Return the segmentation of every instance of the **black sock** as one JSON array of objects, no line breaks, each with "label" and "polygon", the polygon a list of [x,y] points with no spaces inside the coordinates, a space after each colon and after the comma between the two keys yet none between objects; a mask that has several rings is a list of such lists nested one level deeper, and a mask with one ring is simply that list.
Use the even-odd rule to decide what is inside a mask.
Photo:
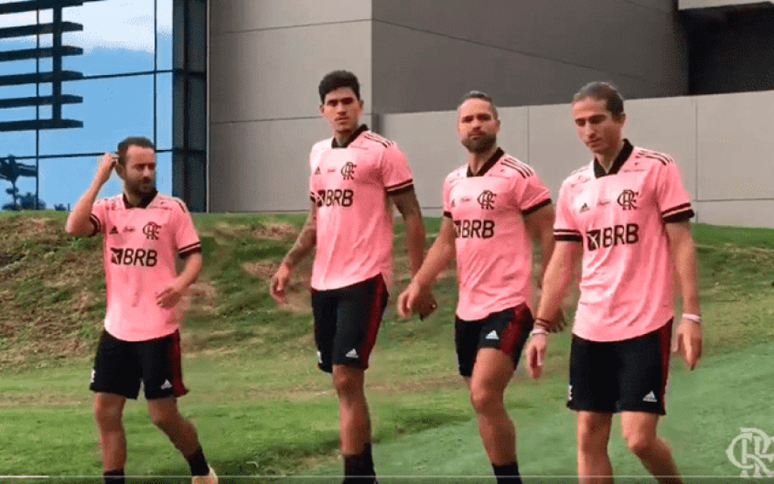
[{"label": "black sock", "polygon": [[514,461],[513,463],[499,466],[495,465],[492,465],[494,473],[497,479],[497,484],[521,484],[522,482],[519,472],[518,464]]},{"label": "black sock", "polygon": [[113,470],[104,472],[103,476],[103,480],[104,484],[125,484],[125,478],[124,469],[119,469],[117,470]]},{"label": "black sock", "polygon": [[195,452],[186,458],[189,464],[192,476],[206,476],[209,472],[209,467],[207,462],[204,456],[203,451],[200,446]]},{"label": "black sock", "polygon": [[355,483],[368,483],[375,482],[375,474],[370,442],[368,443],[362,453],[358,455],[344,455],[344,461],[345,475],[344,484]]}]

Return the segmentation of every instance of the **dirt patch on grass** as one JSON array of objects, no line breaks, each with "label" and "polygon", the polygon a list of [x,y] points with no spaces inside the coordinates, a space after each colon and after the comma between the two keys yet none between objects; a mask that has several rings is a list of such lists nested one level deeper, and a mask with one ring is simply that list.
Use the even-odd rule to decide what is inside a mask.
[{"label": "dirt patch on grass", "polygon": [[276,222],[272,222],[260,226],[253,230],[252,234],[254,238],[259,239],[284,240],[296,238],[300,230],[288,223]]},{"label": "dirt patch on grass", "polygon": [[245,262],[242,266],[245,271],[252,276],[255,277],[269,281],[276,271],[279,265],[278,263],[272,263],[260,261],[253,261],[249,262]]}]

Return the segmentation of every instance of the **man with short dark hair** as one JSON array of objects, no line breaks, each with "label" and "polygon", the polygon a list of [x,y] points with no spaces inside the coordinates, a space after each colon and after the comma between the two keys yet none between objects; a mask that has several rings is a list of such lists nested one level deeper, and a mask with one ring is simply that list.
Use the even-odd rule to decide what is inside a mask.
[{"label": "man with short dark hair", "polygon": [[577,412],[578,472],[581,483],[612,483],[612,468],[607,451],[613,413],[621,413],[622,432],[629,448],[660,482],[682,482],[668,445],[655,434],[660,415],[665,415],[665,399],[673,316],[673,269],[682,292],[683,312],[676,334],[675,350],[682,352],[689,367],[694,368],[701,354],[702,335],[695,258],[689,220],[693,215],[689,197],[682,185],[677,165],[669,155],[634,146],[621,135],[626,120],[622,97],[612,85],[597,82],[586,85],[573,99],[572,110],[578,136],[593,154],[593,161],[572,173],[563,183],[559,194],[554,232],[556,248],[546,271],[534,334],[526,350],[529,369],[534,378],[540,376],[549,326],[570,284],[576,262],[582,258],[581,294],[573,328],[570,361],[569,407]]},{"label": "man with short dark hair", "polygon": [[530,166],[506,154],[496,145],[500,124],[497,111],[490,97],[478,90],[467,94],[458,108],[457,127],[461,142],[468,151],[468,163],[446,177],[443,188],[443,219],[440,231],[424,262],[409,286],[399,297],[398,310],[403,317],[416,310],[438,275],[456,256],[459,296],[455,325],[455,337],[458,368],[468,387],[483,444],[499,483],[521,483],[516,454],[515,428],[504,406],[504,392],[517,366],[522,349],[533,326],[531,278],[532,239],[540,243],[544,268],[550,258],[553,247],[552,227],[554,215],[549,192]]},{"label": "man with short dark hair", "polygon": [[[329,123],[333,136],[314,145],[310,155],[310,215],[293,247],[285,257],[271,282],[270,293],[278,303],[285,303],[285,293],[293,268],[316,246],[311,284],[318,366],[322,371],[331,373],[339,401],[341,450],[344,456],[345,482],[376,482],[372,456],[370,419],[364,392],[364,377],[387,301],[392,265],[392,205],[398,208],[406,226],[406,245],[411,273],[415,273],[421,264],[424,252],[425,232],[420,209],[414,192],[412,175],[404,155],[394,143],[368,130],[360,121],[363,107],[357,78],[351,72],[335,71],[325,76],[319,84],[320,113]],[[422,300],[420,313],[429,315],[435,304],[431,295]]]},{"label": "man with short dark hair", "polygon": [[[123,484],[126,458],[126,438],[122,423],[122,413],[127,398],[136,399],[142,382],[151,419],[168,437],[189,463],[193,484],[217,484],[218,478],[206,462],[194,426],[178,412],[177,398],[187,393],[182,379],[179,326],[181,316],[180,301],[189,286],[195,281],[202,266],[201,246],[190,216],[182,200],[158,194],[155,184],[155,146],[146,138],[131,137],[118,144],[118,155],[107,153],[102,158],[91,186],[77,202],[67,221],[66,232],[76,236],[102,235],[107,298],[105,329],[100,340],[91,377],[91,390],[95,392],[94,411],[100,438],[105,483]],[[99,191],[109,178],[114,168],[123,181],[123,194],[94,202]],[[177,256],[184,260],[184,269],[177,275],[175,265]]]}]

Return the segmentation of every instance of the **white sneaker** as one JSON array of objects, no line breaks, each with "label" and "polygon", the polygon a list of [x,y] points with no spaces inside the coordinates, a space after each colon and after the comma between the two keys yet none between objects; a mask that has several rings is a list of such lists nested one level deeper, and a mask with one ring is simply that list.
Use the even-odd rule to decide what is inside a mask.
[{"label": "white sneaker", "polygon": [[209,473],[205,476],[192,476],[192,484],[218,484],[219,482],[218,477],[212,467],[209,467]]}]

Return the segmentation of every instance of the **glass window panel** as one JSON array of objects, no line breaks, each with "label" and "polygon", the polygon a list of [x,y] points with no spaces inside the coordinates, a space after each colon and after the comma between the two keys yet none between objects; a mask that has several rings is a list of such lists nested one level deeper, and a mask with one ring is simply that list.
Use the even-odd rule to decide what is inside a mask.
[{"label": "glass window panel", "polygon": [[172,149],[172,73],[167,74],[159,74],[157,80],[157,149]]},{"label": "glass window panel", "polygon": [[78,7],[64,8],[63,20],[82,23],[84,30],[80,32],[71,32],[63,35],[66,44],[84,48],[84,54],[80,56],[66,57],[64,63],[67,69],[79,71],[87,75],[153,71],[154,53],[154,0],[133,0],[129,1],[114,1],[90,2]]},{"label": "glass window panel", "polygon": [[[36,115],[36,109],[33,107],[26,107],[24,108],[0,109],[0,122],[11,121],[17,121],[34,120]],[[34,93],[31,94],[34,96]]]},{"label": "glass window panel", "polygon": [[[0,75],[7,75],[30,74],[36,72],[36,61],[33,59],[26,59],[24,60],[0,62]],[[34,48],[34,44],[29,47]],[[16,50],[15,48],[10,50]],[[3,86],[4,91],[5,86]]]},{"label": "glass window panel", "polygon": [[160,70],[172,70],[172,0],[158,0],[157,11],[157,68]]},{"label": "glass window panel", "polygon": [[157,153],[156,158],[157,165],[156,172],[156,183],[158,191],[167,195],[172,195],[172,154],[169,152],[165,153]]},{"label": "glass window panel", "polygon": [[[44,58],[46,59],[40,59],[40,67],[39,65],[40,72],[53,72],[53,59],[49,58]],[[63,69],[65,68],[65,64],[63,61]]]},{"label": "glass window panel", "polygon": [[[36,12],[30,12],[15,13],[0,15],[0,28],[12,27],[35,24],[37,20]],[[1,3],[7,3],[6,1]],[[1,41],[0,45],[3,45]]]},{"label": "glass window panel", "polygon": [[[16,199],[17,206],[23,203],[22,197],[26,196],[34,208],[35,192],[36,192],[35,183],[35,177],[24,177],[19,177],[16,181],[16,185],[18,197]],[[3,211],[13,207],[14,199],[8,192],[8,190],[12,190],[12,184],[6,180],[0,180],[0,187],[2,187],[2,195],[0,195],[0,199]],[[21,160],[20,163],[34,166],[34,161],[26,160]]]},{"label": "glass window panel", "polygon": [[21,156],[34,156],[36,151],[35,144],[35,131],[16,131],[14,132],[0,132],[0,158],[4,158],[8,155]]},{"label": "glass window panel", "polygon": [[[57,204],[62,204],[71,209],[90,185],[95,175],[98,161],[98,157],[79,157],[73,158],[44,159],[40,161],[40,179],[39,183],[40,199],[46,202],[47,207],[52,208]],[[105,198],[121,193],[122,183],[117,174],[113,173],[108,181],[99,192],[98,198]]]},{"label": "glass window panel", "polygon": [[82,104],[67,105],[63,106],[63,118],[83,121],[84,128],[48,130],[41,133],[41,154],[93,153],[114,150],[119,141],[129,136],[143,136],[153,139],[153,84],[151,75],[129,77],[75,81],[66,84],[65,93],[83,96],[84,100]]},{"label": "glass window panel", "polygon": [[[43,47],[49,47],[53,46],[53,35],[51,34],[45,34],[40,36],[40,46]],[[63,37],[63,45],[67,45],[67,41],[66,37]]]},{"label": "glass window panel", "polygon": [[[90,185],[94,177],[99,159],[98,157],[77,157],[71,158],[43,159],[40,163],[40,199],[44,201],[48,208],[53,208],[55,204],[62,204],[71,209]],[[160,193],[171,195],[171,153],[158,153],[157,158],[157,175],[156,183]],[[101,189],[98,198],[107,198],[122,193],[123,182],[114,172],[108,181]]]}]

